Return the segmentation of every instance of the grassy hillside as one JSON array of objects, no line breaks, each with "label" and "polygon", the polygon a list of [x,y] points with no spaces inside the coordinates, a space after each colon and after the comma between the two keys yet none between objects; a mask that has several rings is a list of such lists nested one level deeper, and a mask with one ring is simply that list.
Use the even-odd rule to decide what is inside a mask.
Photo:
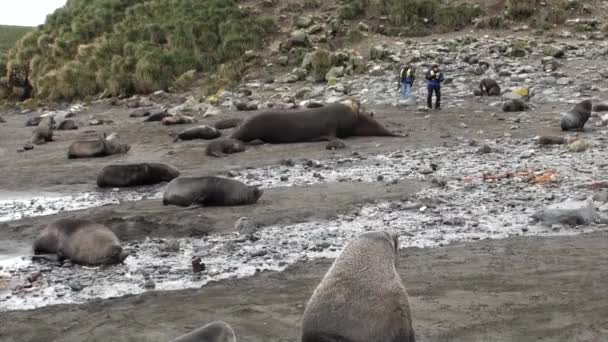
[{"label": "grassy hillside", "polygon": [[20,39],[27,33],[35,29],[33,27],[13,26],[4,25],[0,25],[0,55],[4,55],[8,50],[14,46],[16,42]]},{"label": "grassy hillside", "polygon": [[[247,50],[259,48],[267,36],[276,30],[273,19],[246,13],[232,0],[69,0],[65,6],[49,16],[42,27],[26,35],[8,54],[5,83],[26,89],[25,95],[20,94],[22,99],[29,96],[49,100],[70,100],[104,92],[109,95],[145,93],[168,88],[183,74],[193,70],[204,73],[213,73],[219,65],[223,64],[225,69],[237,64]],[[16,95],[5,92],[5,97]]]}]

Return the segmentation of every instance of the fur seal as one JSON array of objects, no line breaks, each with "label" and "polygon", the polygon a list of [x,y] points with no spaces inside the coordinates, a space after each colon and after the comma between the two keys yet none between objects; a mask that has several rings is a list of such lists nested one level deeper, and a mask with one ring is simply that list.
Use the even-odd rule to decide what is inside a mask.
[{"label": "fur seal", "polygon": [[38,255],[43,254],[56,254],[59,260],[69,259],[78,264],[91,265],[114,264],[121,263],[129,255],[122,248],[119,240],[113,232],[107,227],[89,220],[67,218],[65,219],[60,219],[46,226],[38,235],[34,243],[34,254]]},{"label": "fur seal", "polygon": [[236,342],[236,336],[231,326],[223,321],[215,321],[204,326],[169,342]]},{"label": "fur seal", "polygon": [[223,134],[217,129],[206,125],[201,125],[203,126],[192,127],[178,133],[174,141],[175,143],[179,140],[192,140],[197,139],[212,140],[218,138]]},{"label": "fur seal", "polygon": [[302,342],[336,341],[347,342],[415,342],[415,334],[412,326],[408,295],[395,268],[398,258],[398,236],[383,232],[369,232],[361,235],[348,243],[314,291],[305,309],[302,326]]},{"label": "fur seal", "polygon": [[324,107],[324,104],[319,102],[311,101],[310,101],[306,103],[306,108],[312,109],[313,108],[319,108]]},{"label": "fur seal", "polygon": [[97,184],[99,188],[114,187],[125,187],[157,184],[163,182],[169,182],[181,174],[175,167],[166,164],[158,163],[138,163],[140,164],[107,165],[97,174]]},{"label": "fur seal", "polygon": [[172,125],[191,124],[197,122],[194,118],[187,116],[176,114],[178,115],[172,115],[165,117],[161,120],[161,124],[166,125]]},{"label": "fur seal", "polygon": [[233,128],[239,126],[244,120],[241,118],[226,118],[228,119],[224,119],[217,121],[214,125],[214,127],[219,130],[223,130]]},{"label": "fur seal", "polygon": [[42,119],[37,127],[33,131],[31,141],[32,144],[40,145],[52,141],[53,137],[54,119],[50,116]]},{"label": "fur seal", "polygon": [[360,102],[353,100],[347,100],[340,103],[329,104],[323,107],[310,109],[298,109],[286,111],[268,111],[252,116],[241,124],[232,135],[232,138],[247,142],[258,139],[267,143],[285,143],[325,141],[352,136],[398,136],[385,128],[370,116],[362,112]]},{"label": "fur seal", "polygon": [[154,122],[161,121],[165,118],[171,116],[166,110],[163,110],[152,113],[150,113],[143,122]]},{"label": "fur seal", "polygon": [[209,176],[207,177],[180,177],[172,180],[168,185],[163,196],[163,204],[187,207],[193,204],[198,204],[204,206],[232,206],[254,204],[262,195],[264,191],[255,186],[249,186],[241,182],[236,180],[218,177]]},{"label": "fur seal", "polygon": [[482,97],[483,95],[490,96],[499,96],[501,92],[501,88],[495,80],[487,78],[485,78],[481,80],[479,84],[479,88],[481,91]]},{"label": "fur seal", "polygon": [[59,130],[74,130],[78,129],[78,125],[76,121],[72,119],[67,119],[62,121],[58,124],[56,129]]},{"label": "fur seal", "polygon": [[104,135],[95,140],[86,140],[73,142],[70,146],[68,152],[68,159],[83,158],[103,157],[116,154],[125,154],[130,150],[131,146],[126,144],[123,144],[116,141],[116,133],[112,133],[107,137]]},{"label": "fur seal", "polygon": [[572,110],[568,112],[561,115],[561,127],[562,131],[575,130],[583,130],[585,124],[588,120],[590,118],[593,105],[591,100],[584,100],[576,105]]},{"label": "fur seal", "polygon": [[223,139],[215,141],[208,144],[206,148],[206,155],[216,157],[222,157],[227,154],[231,154],[238,153],[245,151],[245,145],[241,141],[233,139]]},{"label": "fur seal", "polygon": [[38,126],[40,122],[41,122],[43,118],[41,117],[34,117],[27,120],[25,126],[28,127],[33,127]]},{"label": "fur seal", "polygon": [[596,104],[593,107],[593,112],[604,112],[608,111],[608,103],[604,102]]},{"label": "fur seal", "polygon": [[338,139],[333,139],[326,145],[326,149],[329,150],[343,149],[346,148],[346,145],[342,140]]},{"label": "fur seal", "polygon": [[527,110],[529,107],[525,102],[519,99],[510,99],[512,100],[505,101],[502,105],[502,110],[505,112],[518,112]]}]

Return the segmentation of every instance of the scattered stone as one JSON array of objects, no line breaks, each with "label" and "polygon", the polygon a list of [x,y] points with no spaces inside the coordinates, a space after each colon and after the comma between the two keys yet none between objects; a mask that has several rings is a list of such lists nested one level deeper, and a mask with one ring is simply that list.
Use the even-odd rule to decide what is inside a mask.
[{"label": "scattered stone", "polygon": [[69,282],[68,281],[68,286],[70,287],[72,291],[77,292],[81,291],[84,287],[78,280],[73,280]]},{"label": "scattered stone", "polygon": [[199,257],[194,256],[193,255],[191,265],[192,263],[192,269],[193,273],[199,273],[205,270],[206,268],[205,264],[203,263],[201,258]]},{"label": "scattered stone", "polygon": [[235,223],[234,229],[241,235],[250,238],[257,232],[259,228],[257,224],[246,217],[240,217]]},{"label": "scattered stone", "polygon": [[594,194],[593,199],[594,201],[604,203],[608,203],[608,191],[606,190],[604,190]]},{"label": "scattered stone", "polygon": [[592,146],[591,143],[585,140],[581,139],[580,139],[570,143],[567,147],[568,151],[575,153],[587,151]]},{"label": "scattered stone", "polygon": [[302,30],[296,30],[291,33],[290,38],[290,42],[291,46],[293,46],[306,47],[310,45],[310,42],[308,36],[306,32]]},{"label": "scattered stone", "polygon": [[37,271],[31,274],[27,277],[27,281],[30,283],[36,282],[42,275],[43,274],[39,271]]},{"label": "scattered stone", "polygon": [[299,28],[307,28],[311,26],[313,22],[313,19],[309,16],[298,16],[296,20],[296,26]]},{"label": "scattered stone", "polygon": [[538,211],[533,214],[532,218],[537,221],[549,226],[556,224],[564,224],[573,226],[582,225],[586,225],[595,222],[600,218],[592,201],[588,200],[584,201],[569,200],[562,203],[552,205],[544,209]]},{"label": "scattered stone", "polygon": [[488,145],[486,144],[484,145],[478,149],[477,153],[480,154],[488,154],[493,152],[493,149]]}]

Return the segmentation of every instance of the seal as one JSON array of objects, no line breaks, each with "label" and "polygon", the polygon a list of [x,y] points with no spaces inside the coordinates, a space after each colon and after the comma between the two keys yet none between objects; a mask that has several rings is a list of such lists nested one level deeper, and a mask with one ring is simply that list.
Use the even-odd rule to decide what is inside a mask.
[{"label": "seal", "polygon": [[329,104],[319,108],[287,110],[285,111],[273,110],[260,113],[249,118],[233,132],[232,138],[246,142],[258,140],[268,143],[288,143],[322,141],[329,141],[335,138],[344,138],[352,136],[398,136],[385,128],[371,116],[362,112],[360,103],[355,100],[347,100],[340,103]]},{"label": "seal", "polygon": [[593,107],[593,111],[596,112],[604,112],[608,111],[608,103],[604,102],[596,104]]},{"label": "seal", "polygon": [[236,342],[236,336],[231,326],[223,321],[215,321],[202,327],[169,342]]},{"label": "seal", "polygon": [[136,164],[125,164],[121,165],[115,164],[104,166],[97,176],[97,184],[99,188],[116,187],[126,187],[157,184],[163,182],[169,182],[179,176],[180,172],[174,167],[166,164],[158,163],[140,163]]},{"label": "seal", "polygon": [[346,148],[346,144],[343,141],[339,139],[336,139],[332,140],[326,145],[326,149],[329,150],[343,149]]},{"label": "seal", "polygon": [[196,122],[196,120],[195,119],[191,117],[178,114],[176,115],[172,115],[165,117],[161,120],[161,124],[166,125],[172,125],[191,124]]},{"label": "seal", "polygon": [[57,126],[57,130],[76,130],[78,129],[78,125],[76,121],[72,119],[68,119],[61,121]]},{"label": "seal", "polygon": [[177,134],[176,138],[173,140],[176,142],[181,139],[182,140],[190,140],[199,139],[210,140],[215,139],[221,136],[222,134],[218,129],[205,125],[189,128]]},{"label": "seal", "polygon": [[118,154],[125,154],[130,150],[131,146],[126,144],[119,143],[116,139],[116,133],[112,133],[107,138],[104,132],[104,135],[95,140],[86,140],[73,142],[68,149],[68,159],[103,157]]},{"label": "seal", "polygon": [[165,118],[171,116],[166,110],[160,110],[162,111],[157,111],[153,113],[150,113],[143,122],[156,122],[161,121]]},{"label": "seal", "polygon": [[525,102],[519,99],[510,99],[512,100],[505,101],[502,105],[502,110],[505,112],[518,112],[527,110],[529,107]]},{"label": "seal", "polygon": [[561,115],[561,127],[562,131],[575,130],[584,130],[584,126],[590,117],[593,105],[591,100],[584,100],[576,105],[572,110]]},{"label": "seal", "polygon": [[244,120],[241,118],[226,118],[228,119],[223,119],[218,121],[214,123],[214,127],[219,130],[223,130],[233,128],[239,126]]},{"label": "seal", "polygon": [[207,145],[206,150],[206,155],[214,157],[223,157],[227,154],[231,154],[243,152],[245,151],[245,145],[241,141],[234,139],[222,139],[211,142]]},{"label": "seal", "polygon": [[253,204],[262,196],[264,191],[255,186],[249,186],[237,180],[211,176],[204,177],[180,177],[173,180],[168,184],[163,196],[163,205],[173,205],[186,207],[195,204],[203,206],[233,206]]},{"label": "seal", "polygon": [[34,117],[27,120],[25,126],[28,127],[33,127],[38,126],[40,122],[41,122],[43,118],[41,117]]},{"label": "seal", "polygon": [[395,267],[398,259],[398,236],[383,232],[369,232],[361,235],[348,243],[314,291],[305,309],[302,325],[302,342],[334,341],[349,342],[415,342],[415,335],[412,325],[408,296]]},{"label": "seal", "polygon": [[128,255],[122,248],[119,240],[113,232],[107,227],[89,220],[81,219],[66,218],[55,221],[44,228],[35,239],[34,244],[34,254],[38,255],[43,254],[56,254],[59,260],[68,259],[78,264],[91,265],[98,265],[122,263]]},{"label": "seal", "polygon": [[54,121],[53,117],[49,116],[42,119],[37,127],[33,131],[31,141],[32,144],[40,145],[53,140],[53,135]]},{"label": "seal", "polygon": [[479,86],[482,96],[485,94],[487,96],[499,96],[501,92],[501,88],[495,80],[487,78],[485,78],[480,81]]}]

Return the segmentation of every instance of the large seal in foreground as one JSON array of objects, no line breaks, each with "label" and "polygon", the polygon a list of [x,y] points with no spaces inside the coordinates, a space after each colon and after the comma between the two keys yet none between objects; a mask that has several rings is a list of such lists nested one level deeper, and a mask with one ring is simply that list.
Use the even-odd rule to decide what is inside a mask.
[{"label": "large seal in foreground", "polygon": [[227,154],[231,154],[238,153],[245,151],[245,147],[244,143],[238,140],[234,139],[223,139],[214,141],[208,144],[206,148],[206,155],[216,157],[223,157]]},{"label": "large seal in foreground", "polygon": [[180,337],[176,339],[169,341],[172,342],[236,342],[236,337],[232,327],[228,324],[222,321],[215,321],[204,326]]},{"label": "large seal in foreground", "polygon": [[302,335],[302,342],[336,341],[349,342],[415,342],[415,335],[412,327],[408,296],[396,269],[398,257],[398,237],[385,232],[372,232],[364,234],[349,242],[330,268],[310,298],[303,316]]},{"label": "large seal in foreground", "polygon": [[68,159],[81,158],[86,158],[103,157],[116,154],[126,154],[132,146],[116,141],[116,134],[112,133],[107,137],[104,135],[95,140],[91,140],[77,141],[71,144],[68,151]]},{"label": "large seal in foreground", "polygon": [[180,140],[192,140],[197,139],[212,140],[218,138],[223,134],[217,129],[206,125],[201,126],[193,127],[180,132],[174,140],[174,142]]},{"label": "large seal in foreground", "polygon": [[53,140],[53,135],[54,121],[53,117],[48,116],[42,119],[38,126],[34,129],[32,134],[31,143],[38,145],[44,144]]},{"label": "large seal in foreground", "polygon": [[254,186],[249,186],[239,181],[225,178],[209,176],[210,177],[182,177],[172,180],[168,185],[163,197],[163,205],[170,205],[182,206],[186,207],[195,204],[206,206],[232,206],[254,204],[262,195],[264,191]]},{"label": "large seal in foreground", "polygon": [[592,106],[592,100],[586,100],[579,103],[570,111],[562,114],[561,119],[561,128],[563,131],[572,130],[583,130],[585,124],[591,116]]},{"label": "large seal in foreground", "polygon": [[501,88],[495,80],[487,78],[480,80],[479,88],[481,92],[481,95],[494,96],[499,96],[501,92]]},{"label": "large seal in foreground", "polygon": [[68,218],[58,220],[45,227],[37,237],[34,243],[34,254],[56,254],[60,260],[69,259],[78,264],[91,265],[112,264],[121,263],[128,255],[122,248],[119,240],[113,232],[108,228],[102,225],[89,220],[81,219],[72,219]]},{"label": "large seal in foreground", "polygon": [[341,103],[329,104],[320,108],[291,110],[287,111],[267,111],[251,117],[241,124],[232,135],[232,138],[247,142],[255,140],[260,140],[267,143],[288,143],[330,140],[352,136],[398,136],[385,128],[369,115],[362,113],[360,103],[354,100],[348,100]]},{"label": "large seal in foreground", "polygon": [[97,185],[102,188],[107,187],[125,187],[147,185],[155,184],[163,182],[169,182],[178,177],[180,173],[175,167],[160,163],[141,163],[137,164],[109,165],[104,167],[97,175]]}]

